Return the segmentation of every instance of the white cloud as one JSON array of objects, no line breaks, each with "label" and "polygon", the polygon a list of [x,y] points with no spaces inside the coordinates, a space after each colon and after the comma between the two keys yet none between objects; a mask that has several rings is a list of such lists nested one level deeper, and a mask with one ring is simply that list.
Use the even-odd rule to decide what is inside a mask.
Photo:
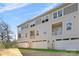
[{"label": "white cloud", "polygon": [[47,7],[43,10],[40,12],[44,13],[49,10],[57,7],[58,6],[62,5],[62,3],[58,4],[59,3],[52,3],[51,5]]},{"label": "white cloud", "polygon": [[44,8],[43,10],[34,12],[36,14],[38,15],[35,15],[35,16],[30,19],[32,19],[48,11],[49,10],[58,6],[62,4],[55,3],[50,4],[52,5],[48,4],[48,7]]},{"label": "white cloud", "polygon": [[11,4],[5,4],[5,6],[1,8],[0,7],[0,12],[3,12],[12,10],[23,7],[24,6],[28,6],[30,4],[28,3],[11,3],[13,4],[9,3]]}]

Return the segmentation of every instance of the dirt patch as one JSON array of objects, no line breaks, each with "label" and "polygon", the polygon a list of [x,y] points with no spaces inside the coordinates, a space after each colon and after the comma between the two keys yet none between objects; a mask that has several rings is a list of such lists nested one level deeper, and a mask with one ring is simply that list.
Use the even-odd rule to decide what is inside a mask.
[{"label": "dirt patch", "polygon": [[22,55],[19,50],[20,49],[14,48],[10,48],[12,49],[0,49],[0,56],[22,56]]}]

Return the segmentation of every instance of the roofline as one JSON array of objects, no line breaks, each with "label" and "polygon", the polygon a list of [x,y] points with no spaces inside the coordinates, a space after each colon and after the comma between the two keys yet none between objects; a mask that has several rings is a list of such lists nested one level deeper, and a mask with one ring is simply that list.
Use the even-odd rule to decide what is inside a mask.
[{"label": "roofline", "polygon": [[62,4],[56,7],[49,10],[48,10],[42,14],[39,15],[35,17],[33,17],[30,19],[19,25],[16,27],[19,27],[26,23],[33,21],[33,20],[38,18],[39,17],[46,15],[49,13],[53,12],[59,9],[63,8],[63,7],[68,5],[72,3],[65,3],[63,4]]}]

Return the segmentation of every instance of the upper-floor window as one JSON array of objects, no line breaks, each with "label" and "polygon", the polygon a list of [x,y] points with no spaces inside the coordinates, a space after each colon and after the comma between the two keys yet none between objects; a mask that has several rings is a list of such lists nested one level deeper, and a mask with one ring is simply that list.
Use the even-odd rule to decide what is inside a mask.
[{"label": "upper-floor window", "polygon": [[32,25],[35,26],[35,24]]},{"label": "upper-floor window", "polygon": [[66,30],[71,30],[72,28],[72,23],[70,22],[66,24],[66,28],[67,26]]},{"label": "upper-floor window", "polygon": [[21,34],[19,32],[18,37],[19,38],[21,38]]},{"label": "upper-floor window", "polygon": [[39,31],[37,31],[36,35],[38,36],[39,35]]},{"label": "upper-floor window", "polygon": [[24,28],[24,26],[22,26],[21,29],[22,31]]},{"label": "upper-floor window", "polygon": [[32,25],[29,26],[32,27]]},{"label": "upper-floor window", "polygon": [[44,20],[42,20],[42,23],[47,22],[49,20],[47,15],[46,17],[45,15]]},{"label": "upper-floor window", "polygon": [[45,19],[48,19],[48,16],[45,16]]},{"label": "upper-floor window", "polygon": [[53,12],[53,17],[54,19],[57,18],[57,12],[55,12],[54,14]]},{"label": "upper-floor window", "polygon": [[44,20],[47,22],[48,20],[49,19]]},{"label": "upper-floor window", "polygon": [[47,32],[42,32],[45,34],[47,34]]},{"label": "upper-floor window", "polygon": [[30,27],[34,27],[35,25],[36,24],[32,24],[31,26],[30,24]]},{"label": "upper-floor window", "polygon": [[30,36],[31,40],[33,38],[35,38],[35,31],[33,30],[31,31],[30,32]]},{"label": "upper-floor window", "polygon": [[23,29],[27,28],[27,25],[22,25],[21,28],[21,30],[25,30]]},{"label": "upper-floor window", "polygon": [[44,21],[46,20],[42,20],[42,23],[46,22]]},{"label": "upper-floor window", "polygon": [[47,22],[49,18],[48,17],[47,15],[45,18],[45,22]]},{"label": "upper-floor window", "polygon": [[21,31],[21,27],[20,28],[19,26],[18,31]]},{"label": "upper-floor window", "polygon": [[27,32],[25,35],[26,39],[27,37]]},{"label": "upper-floor window", "polygon": [[58,17],[61,17],[62,15],[62,10],[59,10],[58,13]]},{"label": "upper-floor window", "polygon": [[26,23],[25,28],[28,28],[28,24],[27,25]]},{"label": "upper-floor window", "polygon": [[42,19],[42,23],[47,22],[49,20],[47,19],[43,20]]}]

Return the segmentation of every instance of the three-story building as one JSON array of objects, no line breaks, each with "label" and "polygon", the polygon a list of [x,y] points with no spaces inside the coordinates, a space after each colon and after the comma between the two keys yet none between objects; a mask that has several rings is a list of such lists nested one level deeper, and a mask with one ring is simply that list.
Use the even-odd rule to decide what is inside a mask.
[{"label": "three-story building", "polygon": [[52,9],[42,14],[27,21],[23,23],[17,27],[18,29],[18,47],[27,48],[35,48],[50,49],[58,49],[69,50],[67,49],[73,50],[71,49],[75,50],[79,50],[79,45],[78,47],[79,43],[79,4],[77,3],[65,3],[67,4],[62,4],[62,5]]}]

